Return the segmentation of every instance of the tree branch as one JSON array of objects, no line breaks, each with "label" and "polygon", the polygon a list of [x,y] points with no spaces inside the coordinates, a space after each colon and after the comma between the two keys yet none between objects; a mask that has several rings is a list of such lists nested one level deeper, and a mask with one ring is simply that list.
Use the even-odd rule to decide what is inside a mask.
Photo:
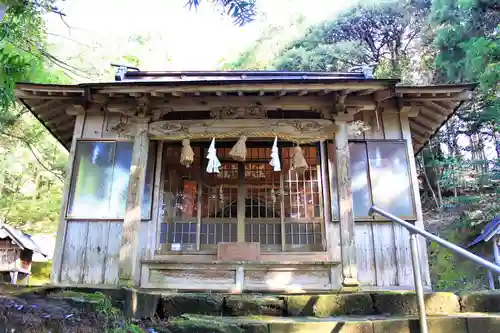
[{"label": "tree branch", "polygon": [[35,152],[35,150],[29,142],[23,138],[18,136],[11,133],[7,133],[2,131],[0,131],[0,135],[1,135],[19,140],[27,146],[36,160],[44,169],[52,174],[64,184],[64,180],[61,175],[60,175],[56,173],[44,164],[40,159]]}]

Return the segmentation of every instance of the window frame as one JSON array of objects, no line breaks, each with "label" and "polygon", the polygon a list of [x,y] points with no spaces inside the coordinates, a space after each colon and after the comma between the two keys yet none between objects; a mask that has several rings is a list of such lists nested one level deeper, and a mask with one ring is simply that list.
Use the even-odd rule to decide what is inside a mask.
[{"label": "window frame", "polygon": [[[315,147],[317,159],[317,178],[319,198],[319,205],[322,216],[313,218],[309,220],[299,220],[283,217],[284,223],[281,227],[282,240],[285,238],[286,230],[286,225],[297,224],[319,224],[321,229],[321,244],[300,244],[304,248],[293,249],[294,244],[281,243],[278,245],[268,246],[269,250],[264,252],[274,253],[277,252],[283,253],[322,252],[326,251],[325,218],[325,209],[322,198],[322,194],[325,186],[327,185],[323,183],[321,157],[321,149],[319,141],[318,143],[304,144],[300,146],[305,147]],[[161,254],[196,253],[215,253],[217,248],[216,244],[200,244],[198,251],[194,248],[178,251],[174,251],[170,250],[171,243],[168,242],[168,234],[165,242],[159,241],[159,250]],[[190,145],[193,147],[200,147],[200,170],[202,179],[206,165],[205,150],[207,148],[207,142],[201,142],[193,140]],[[178,219],[174,221],[165,223],[165,218],[163,214],[157,222],[161,225],[157,230],[162,230],[161,224],[178,223],[185,223],[197,221],[197,217],[185,219]],[[272,141],[267,142],[246,141],[247,148],[268,148],[272,147]],[[237,217],[231,219],[215,221],[201,217],[200,223],[238,223]],[[295,145],[291,142],[282,142],[279,146],[280,154],[279,154],[282,167],[284,163],[282,148],[290,148]],[[235,141],[221,141],[217,141],[216,148],[231,148],[235,143]],[[245,226],[252,223],[266,223],[266,221],[260,219],[246,218],[245,217],[243,227],[246,233]],[[285,174],[288,170],[282,170],[280,173],[280,192],[284,190]],[[246,163],[237,162],[231,159],[219,158],[221,162],[242,164]],[[169,142],[168,147],[181,147],[181,141]],[[248,161],[248,163],[268,163],[268,159],[260,161]],[[167,175],[162,173],[162,185]],[[201,238],[201,229],[199,229],[197,238]],[[197,201],[202,199],[198,197],[200,192],[198,189],[197,194]],[[280,215],[283,214],[280,206]],[[239,167],[238,172],[242,172]],[[160,191],[164,191],[163,187]]]},{"label": "window frame", "polygon": [[[415,186],[411,172],[410,161],[411,156],[408,155],[408,142],[404,139],[348,139],[348,145],[351,143],[361,143],[365,144],[365,149],[364,149],[367,161],[367,168],[366,170],[367,174],[369,193],[372,206],[374,203],[374,197],[371,178],[371,169],[369,157],[368,143],[397,143],[403,145],[407,164],[407,169],[409,185],[409,190],[411,202],[411,206],[413,211],[413,216],[397,216],[400,218],[412,222],[417,220],[417,211],[416,200],[414,192],[414,186]],[[371,216],[356,217],[353,209],[354,221],[357,222],[391,222],[388,218],[375,214]],[[350,177],[352,180],[352,170],[350,170]]]},{"label": "window frame", "polygon": [[[76,141],[74,156],[71,168],[71,178],[69,182],[67,197],[64,209],[64,216],[65,220],[72,221],[84,220],[87,221],[123,221],[125,216],[125,210],[123,216],[124,217],[90,217],[71,215],[69,211],[72,196],[74,195],[73,190],[77,179],[76,174],[77,163],[76,162],[77,158],[78,145],[82,142],[109,143],[115,143],[115,152],[113,158],[113,163],[115,163],[116,153],[116,143],[133,143],[133,140],[116,138],[118,139],[92,138],[78,138]],[[152,174],[151,183],[151,190],[149,196],[149,206],[147,216],[143,217],[141,211],[141,222],[145,222],[152,221],[154,217],[153,210],[154,191],[155,191],[154,187],[156,174],[156,167],[157,153],[156,149],[158,146],[156,140],[149,140],[148,159],[150,154],[153,153],[153,159],[150,170]],[[146,173],[148,170],[146,166]]]}]

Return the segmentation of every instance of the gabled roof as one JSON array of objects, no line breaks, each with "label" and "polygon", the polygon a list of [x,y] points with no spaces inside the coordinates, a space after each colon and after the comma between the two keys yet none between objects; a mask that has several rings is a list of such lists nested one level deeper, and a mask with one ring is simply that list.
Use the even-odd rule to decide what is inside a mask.
[{"label": "gabled roof", "polygon": [[471,92],[476,86],[471,84],[420,86],[397,86],[398,80],[390,79],[386,80],[374,79],[363,73],[257,71],[148,72],[127,70],[116,73],[119,81],[103,83],[93,83],[74,85],[65,85],[18,83],[16,87],[16,96],[68,150],[72,140],[76,115],[65,112],[69,105],[96,105],[99,112],[114,112],[112,106],[123,102],[129,106],[137,104],[139,98],[145,98],[153,105],[168,105],[172,111],[177,112],[176,105],[183,104],[199,108],[218,100],[222,102],[221,98],[230,97],[233,101],[239,98],[249,98],[257,105],[263,105],[263,100],[270,101],[276,105],[284,101],[293,99],[301,101],[306,105],[314,98],[315,107],[333,107],[340,95],[347,104],[349,100],[361,100],[374,106],[380,102],[397,104],[406,103],[414,104],[419,111],[417,116],[409,119],[415,154],[420,151],[464,101],[470,99]]},{"label": "gabled roof", "polygon": [[22,249],[27,249],[37,253],[43,254],[41,255],[46,256],[48,255],[31,239],[31,236],[10,226],[6,224],[2,224],[0,227],[0,239],[10,238],[13,241]]},{"label": "gabled roof", "polygon": [[301,82],[319,80],[323,81],[328,80],[334,81],[359,79],[358,80],[372,79],[371,74],[367,75],[361,72],[348,72],[344,73],[338,72],[307,72],[285,71],[188,71],[142,71],[132,70],[122,71],[118,70],[115,81],[129,81],[144,82],[148,81],[175,82],[205,82],[209,83],[220,82],[235,82],[239,81],[246,82],[251,81],[255,82],[278,81],[284,82],[289,81]]},{"label": "gabled roof", "polygon": [[487,242],[494,236],[498,234],[500,234],[500,216],[496,216],[496,217],[486,224],[484,230],[473,242],[468,245],[468,249],[469,248],[483,241]]}]

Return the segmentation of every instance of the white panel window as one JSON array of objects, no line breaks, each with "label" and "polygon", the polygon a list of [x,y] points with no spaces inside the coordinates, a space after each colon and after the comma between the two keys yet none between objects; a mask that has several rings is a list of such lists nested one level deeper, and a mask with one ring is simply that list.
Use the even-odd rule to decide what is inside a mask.
[{"label": "white panel window", "polygon": [[[69,197],[67,216],[71,218],[106,219],[122,219],[124,215],[127,197],[133,146],[133,142],[93,141],[80,141],[77,145],[74,163],[74,168]],[[146,180],[141,214],[143,219],[150,219],[154,169],[154,146],[151,142],[149,152],[146,173]]]},{"label": "white panel window", "polygon": [[380,208],[400,217],[411,219],[415,217],[414,200],[412,192],[411,181],[409,170],[409,166],[405,142],[397,141],[368,141],[366,142],[350,142],[349,144],[351,161],[350,165],[351,177],[351,183],[353,194],[353,201],[355,218],[368,218],[368,212],[371,205],[374,204]]}]

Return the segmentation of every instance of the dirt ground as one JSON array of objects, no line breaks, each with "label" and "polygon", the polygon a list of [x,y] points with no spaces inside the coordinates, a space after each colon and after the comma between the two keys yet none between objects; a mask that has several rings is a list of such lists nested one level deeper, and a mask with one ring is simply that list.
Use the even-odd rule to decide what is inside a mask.
[{"label": "dirt ground", "polygon": [[[24,333],[87,333],[112,331],[113,332],[120,332],[120,325],[126,321],[119,317],[112,319],[104,314],[91,308],[87,302],[74,302],[70,299],[63,299],[49,295],[50,290],[35,288],[29,288],[17,287],[7,284],[0,284],[0,332],[17,333],[21,332]],[[127,330],[121,330],[123,332],[127,332]]]},{"label": "dirt ground", "polygon": [[47,332],[56,333],[63,332],[67,333],[86,332],[104,332],[106,329],[106,320],[96,313],[83,309],[76,308],[64,301],[38,295],[15,296],[0,296],[0,332],[38,332],[36,333]]}]

